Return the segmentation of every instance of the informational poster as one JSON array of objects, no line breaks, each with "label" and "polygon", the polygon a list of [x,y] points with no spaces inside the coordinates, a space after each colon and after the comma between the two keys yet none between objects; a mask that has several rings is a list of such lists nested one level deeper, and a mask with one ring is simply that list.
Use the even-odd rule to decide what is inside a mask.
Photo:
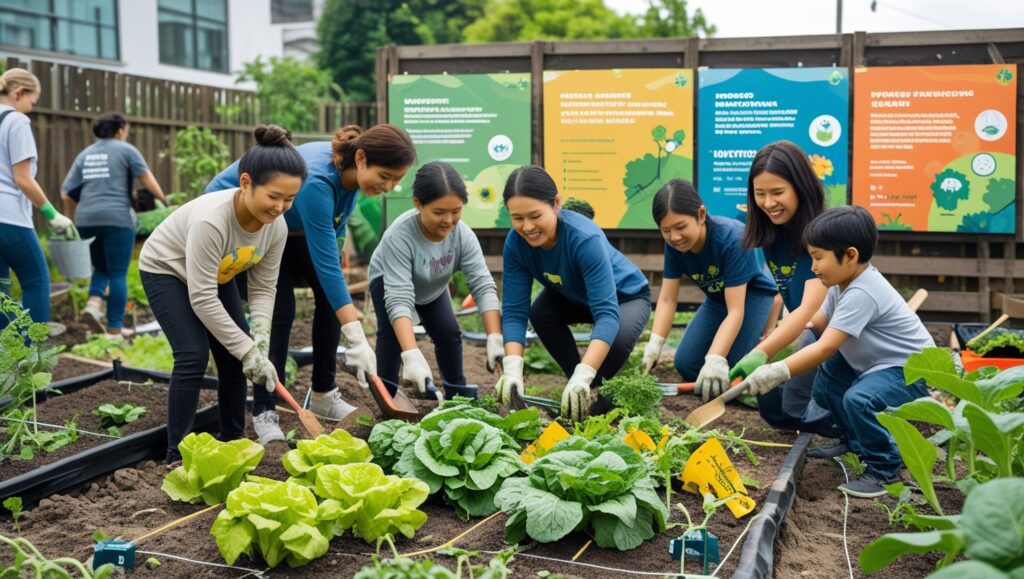
[{"label": "informational poster", "polygon": [[859,68],[855,72],[853,202],[869,209],[883,230],[1009,234],[1015,231],[1017,67],[1011,64]]},{"label": "informational poster", "polygon": [[416,171],[428,161],[443,161],[453,166],[466,182],[469,199],[463,210],[462,218],[470,227],[492,228],[498,226],[499,213],[504,213],[501,197],[508,175],[517,167],[531,163],[531,95],[529,73],[509,74],[437,75],[396,75],[390,80],[388,106],[389,122],[405,129],[412,139],[417,151],[417,162],[396,190],[387,195],[386,206],[388,224],[412,205],[412,187]]},{"label": "informational poster", "polygon": [[604,228],[649,229],[654,227],[651,206],[653,196],[664,184],[675,178],[693,180],[693,77],[690,69],[612,69],[608,70],[544,71],[544,166],[555,180],[563,200],[574,198],[589,203],[595,212],[595,221]]},{"label": "informational poster", "polygon": [[816,174],[825,187],[827,206],[846,204],[848,177],[849,78],[846,68],[781,68],[777,69],[701,69],[698,73],[698,122],[701,150],[698,159],[698,190],[710,213],[745,221],[748,208],[747,194],[749,169],[756,154],[765,145],[780,140],[793,141],[806,153]]}]

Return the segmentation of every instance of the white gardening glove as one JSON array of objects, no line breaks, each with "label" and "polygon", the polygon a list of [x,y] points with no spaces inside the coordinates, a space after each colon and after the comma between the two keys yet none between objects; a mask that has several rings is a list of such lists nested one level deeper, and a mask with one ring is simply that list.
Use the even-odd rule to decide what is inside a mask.
[{"label": "white gardening glove", "polygon": [[762,366],[758,368],[747,377],[746,381],[749,385],[747,392],[754,395],[762,395],[768,393],[779,385],[791,378],[790,371],[784,362],[780,361]]},{"label": "white gardening glove", "polygon": [[705,363],[699,373],[695,386],[695,391],[701,395],[704,402],[708,402],[710,399],[718,397],[724,390],[729,382],[729,366],[725,357],[714,354],[709,354],[705,356]]},{"label": "white gardening glove", "polygon": [[269,393],[275,390],[278,378],[275,368],[268,358],[261,353],[258,346],[254,345],[242,358],[243,370],[244,375],[254,384],[263,385]]},{"label": "white gardening glove", "polygon": [[49,224],[56,234],[62,238],[72,240],[79,239],[79,235],[76,228],[71,220],[62,214],[57,213],[53,219],[49,220]]},{"label": "white gardening glove", "polygon": [[269,352],[269,345],[271,329],[271,320],[260,316],[250,319],[250,333],[253,340],[261,355],[268,358]]},{"label": "white gardening glove", "polygon": [[643,374],[650,374],[656,366],[661,354],[666,338],[652,333],[648,342],[644,350],[642,361],[642,366]]},{"label": "white gardening glove", "polygon": [[432,373],[426,360],[422,353],[418,348],[401,352],[402,368],[401,378],[403,382],[414,384],[421,394],[425,393],[427,380],[433,381]]},{"label": "white gardening glove", "polygon": [[494,372],[498,363],[504,356],[504,352],[503,335],[498,333],[487,334],[486,342],[487,366],[488,371]]},{"label": "white gardening glove", "polygon": [[348,343],[345,355],[346,366],[356,377],[359,384],[364,388],[369,388],[367,375],[377,375],[376,357],[374,352],[367,341],[360,322],[356,321],[342,325],[341,330]]},{"label": "white gardening glove", "polygon": [[504,356],[502,361],[503,371],[502,377],[496,385],[496,395],[500,405],[507,408],[511,403],[511,394],[513,390],[521,397],[524,393],[524,384],[523,373],[524,361],[522,356]]},{"label": "white gardening glove", "polygon": [[576,367],[563,392],[561,403],[561,414],[562,418],[568,418],[574,422],[579,422],[585,419],[589,413],[590,403],[590,385],[596,375],[596,370],[580,362]]}]

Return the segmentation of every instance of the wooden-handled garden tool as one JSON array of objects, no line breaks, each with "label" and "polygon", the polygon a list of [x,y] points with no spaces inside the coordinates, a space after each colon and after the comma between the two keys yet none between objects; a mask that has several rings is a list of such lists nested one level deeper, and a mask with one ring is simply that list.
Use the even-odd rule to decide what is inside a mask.
[{"label": "wooden-handled garden tool", "polygon": [[312,411],[302,408],[285,388],[281,382],[277,382],[275,390],[278,396],[282,398],[296,413],[304,429],[314,438],[324,434],[324,430],[316,416]]},{"label": "wooden-handled garden tool", "polygon": [[[369,388],[372,396],[385,415],[390,418],[413,422],[417,422],[423,417],[417,408],[399,385],[378,376],[372,375],[369,380]],[[426,382],[425,399],[443,401],[443,396],[434,385],[431,379]]]},{"label": "wooden-handled garden tool", "polygon": [[994,322],[978,334],[969,340],[965,346],[967,349],[971,349],[974,344],[980,339],[997,328],[1009,319],[1009,315],[1003,314]]},{"label": "wooden-handled garden tool", "polygon": [[748,382],[744,381],[739,384],[728,389],[724,393],[694,410],[683,419],[695,429],[700,429],[709,424],[723,415],[725,411],[725,404],[730,401],[743,394],[749,386]]}]

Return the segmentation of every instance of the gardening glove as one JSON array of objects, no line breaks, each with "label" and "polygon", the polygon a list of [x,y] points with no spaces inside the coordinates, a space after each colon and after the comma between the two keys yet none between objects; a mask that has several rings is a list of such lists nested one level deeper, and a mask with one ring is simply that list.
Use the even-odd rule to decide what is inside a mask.
[{"label": "gardening glove", "polygon": [[753,395],[762,395],[769,392],[787,380],[791,378],[790,371],[784,362],[780,361],[763,366],[753,371],[745,380],[749,385],[747,392]]},{"label": "gardening glove", "polygon": [[563,392],[561,403],[561,416],[577,423],[583,420],[588,416],[590,405],[590,385],[596,375],[596,370],[580,362],[576,367]]},{"label": "gardening glove", "polygon": [[271,320],[264,317],[257,316],[250,319],[250,330],[251,336],[254,341],[257,348],[262,356],[268,357],[269,353],[269,345],[271,329]]},{"label": "gardening glove", "polygon": [[343,325],[340,330],[348,342],[347,349],[345,353],[345,361],[349,371],[356,375],[359,385],[364,388],[368,388],[367,375],[377,375],[376,357],[374,352],[367,341],[360,321],[355,321]]},{"label": "gardening glove", "polygon": [[511,403],[511,394],[513,390],[521,397],[524,395],[524,384],[523,373],[524,361],[522,356],[504,356],[502,361],[503,371],[503,375],[496,385],[496,395],[500,405],[507,408]]},{"label": "gardening glove", "polygon": [[419,348],[415,348],[401,352],[402,368],[402,372],[401,377],[403,382],[414,384],[421,394],[425,393],[427,380],[433,381],[432,373],[426,360]]},{"label": "gardening glove", "polygon": [[498,333],[487,334],[486,342],[487,358],[487,367],[488,371],[493,372],[496,370],[497,364],[504,356],[504,352],[503,335]]},{"label": "gardening glove", "polygon": [[71,219],[58,212],[50,202],[46,202],[39,210],[47,220],[54,231],[60,238],[72,240],[79,239],[78,233]]},{"label": "gardening glove", "polygon": [[704,402],[708,402],[711,398],[715,398],[719,396],[727,386],[729,382],[728,376],[729,368],[726,358],[719,355],[711,354],[705,355],[705,363],[698,375],[695,387],[695,391],[701,395]]},{"label": "gardening glove", "polygon": [[734,380],[737,377],[746,378],[758,368],[765,365],[768,361],[768,357],[766,353],[756,348],[743,357],[730,371],[728,376],[730,381]]},{"label": "gardening glove", "polygon": [[243,370],[244,375],[254,384],[262,385],[266,388],[268,392],[274,392],[276,385],[279,380],[275,368],[268,358],[261,353],[258,346],[254,345],[242,358]]},{"label": "gardening glove", "polygon": [[652,333],[648,342],[644,350],[642,361],[642,368],[643,374],[650,374],[656,365],[660,357],[662,349],[666,341],[665,337],[660,336]]}]

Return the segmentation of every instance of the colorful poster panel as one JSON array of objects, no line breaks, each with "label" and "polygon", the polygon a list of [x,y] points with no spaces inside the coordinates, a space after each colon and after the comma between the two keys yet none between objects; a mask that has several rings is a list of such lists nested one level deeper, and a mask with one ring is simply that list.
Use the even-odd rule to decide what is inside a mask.
[{"label": "colorful poster panel", "polygon": [[807,153],[815,172],[825,187],[827,206],[846,205],[848,176],[849,79],[847,69],[819,68],[743,69],[702,69],[698,71],[698,122],[700,146],[698,161],[698,190],[710,213],[746,221],[748,170],[755,155],[763,146],[778,140],[792,141]]},{"label": "colorful poster panel", "polygon": [[1016,113],[1017,69],[1013,64],[858,68],[854,77],[855,101],[853,202],[869,209],[882,230],[1008,234],[1015,232]]},{"label": "colorful poster panel", "polygon": [[611,69],[607,70],[544,71],[544,166],[555,180],[563,199],[575,198],[590,204],[595,212],[595,220],[602,228],[654,229],[651,207],[653,195],[672,178],[693,180],[693,96],[692,69]]},{"label": "colorful poster panel", "polygon": [[388,121],[405,129],[415,143],[418,159],[401,184],[386,199],[387,220],[389,224],[404,211],[412,207],[412,186],[416,172],[421,165],[434,160],[447,162],[457,170],[467,185],[469,200],[464,207],[462,218],[470,227],[491,228],[498,226],[499,212],[506,214],[500,197],[508,176],[516,167],[531,163],[531,95],[529,73],[508,74],[440,75],[396,75],[389,80]]}]

